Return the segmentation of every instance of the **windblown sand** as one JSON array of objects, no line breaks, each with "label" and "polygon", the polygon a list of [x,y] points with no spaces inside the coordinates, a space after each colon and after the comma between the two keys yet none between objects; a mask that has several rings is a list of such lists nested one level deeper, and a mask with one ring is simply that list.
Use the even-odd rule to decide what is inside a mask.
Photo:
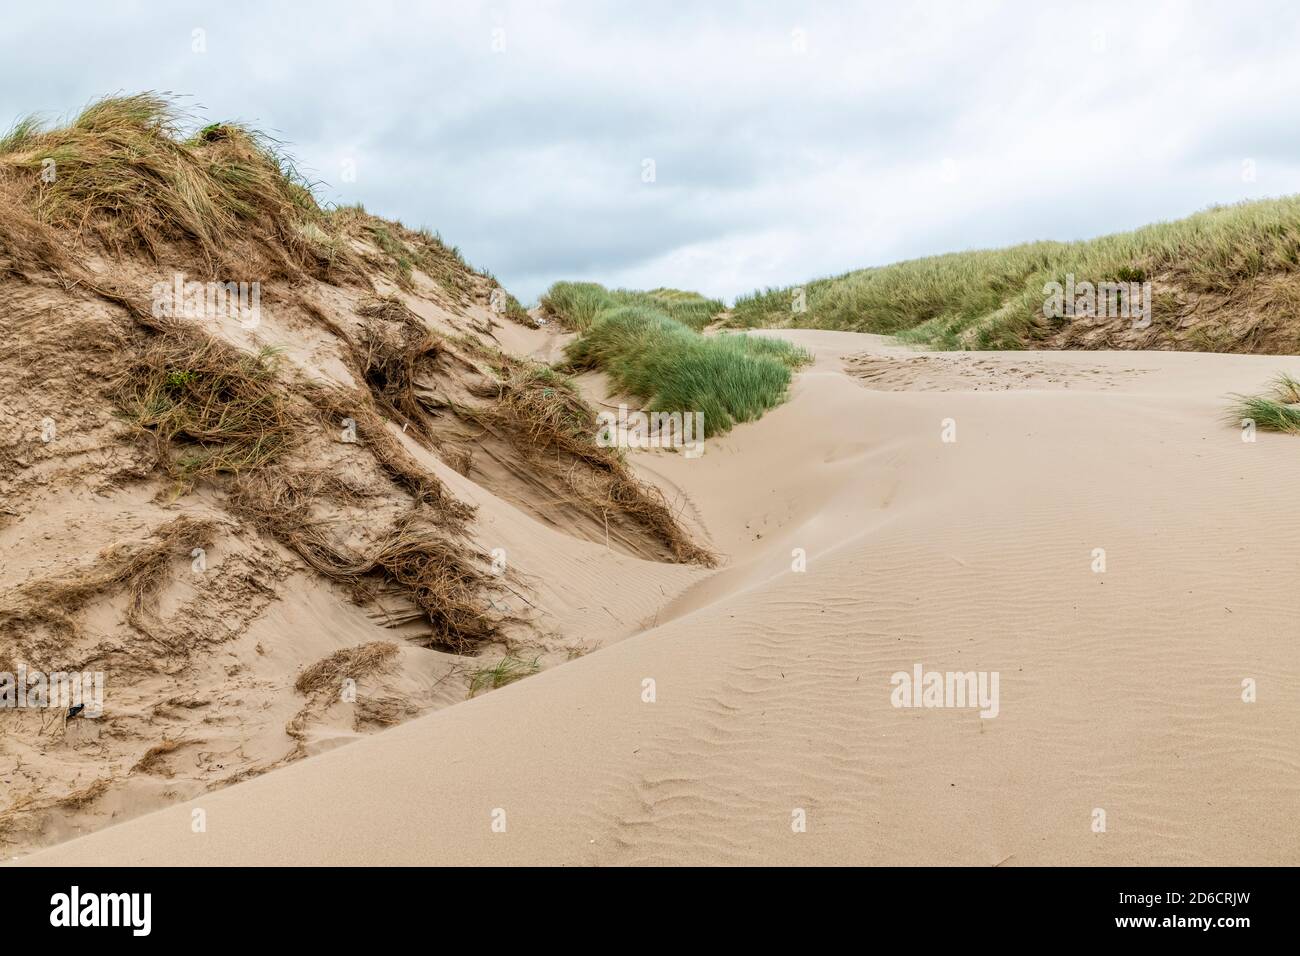
[{"label": "windblown sand", "polygon": [[[1290,498],[1300,483],[1300,440],[1261,432],[1252,444],[1223,420],[1226,393],[1255,391],[1281,369],[1300,373],[1300,358],[1135,352],[917,354],[858,333],[778,332],[817,352],[817,363],[797,377],[789,403],[709,444],[700,459],[653,451],[633,456],[639,473],[657,482],[725,560],[715,573],[622,558],[601,565],[593,543],[567,538],[465,481],[453,485],[537,567],[554,569],[548,588],[568,595],[561,619],[607,647],[501,689],[238,784],[31,855],[33,864],[1091,864],[1300,864],[1300,640],[1295,629],[1300,537]],[[894,708],[890,676],[919,664],[928,670],[999,672],[999,715],[986,720],[971,708]],[[510,352],[553,353],[555,333],[511,328]],[[956,442],[941,441],[945,418],[955,424]],[[806,571],[792,571],[795,548],[806,554]],[[1257,700],[1243,701],[1243,681],[1254,681]],[[1105,549],[1105,572],[1094,571],[1096,548]]]}]

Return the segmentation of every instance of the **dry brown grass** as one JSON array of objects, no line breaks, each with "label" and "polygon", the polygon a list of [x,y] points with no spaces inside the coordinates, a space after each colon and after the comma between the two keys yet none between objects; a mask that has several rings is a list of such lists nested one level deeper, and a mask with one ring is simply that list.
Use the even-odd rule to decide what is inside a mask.
[{"label": "dry brown grass", "polygon": [[367,393],[326,386],[316,386],[310,390],[309,405],[323,426],[336,433],[342,428],[344,420],[351,419],[356,425],[356,444],[368,450],[384,473],[418,503],[428,505],[435,522],[453,531],[460,532],[476,512],[473,507],[453,497],[438,478],[419,463],[403,445],[401,441],[387,426],[375,408],[374,400]]},{"label": "dry brown grass", "polygon": [[[571,504],[637,554],[646,550],[625,535],[626,530],[647,535],[677,561],[713,565],[714,555],[692,542],[659,490],[637,479],[616,450],[597,447],[595,414],[565,377],[546,367],[520,361],[490,349],[468,336],[441,336],[431,332],[401,301],[391,297],[367,301],[359,311],[371,321],[363,334],[363,345],[352,349],[353,364],[369,388],[376,404],[398,420],[426,447],[435,447],[450,467],[467,476],[473,460],[472,437],[435,418],[445,409],[453,419],[476,426],[504,442],[521,461],[501,463],[525,485],[535,486],[543,502]],[[383,456],[395,478],[410,473],[410,457],[380,423],[372,420],[365,430],[394,444]],[[356,416],[367,403],[359,397],[338,395],[317,405],[334,408],[335,421]],[[437,381],[446,391],[434,397],[430,381]],[[449,396],[458,389],[466,401],[452,401]]]},{"label": "dry brown grass", "polygon": [[[309,699],[285,725],[285,734],[296,741],[295,750],[285,759],[295,759],[306,754],[307,727],[312,720],[340,698],[346,680],[359,681],[366,677],[385,672],[391,668],[398,653],[398,645],[392,642],[378,641],[339,650],[309,666],[300,673],[294,685],[296,690]],[[358,699],[353,720],[360,723],[357,718],[361,705]]]},{"label": "dry brown grass", "polygon": [[402,523],[370,559],[364,573],[379,571],[386,579],[395,583],[423,612],[432,628],[429,644],[459,653],[469,652],[500,637],[500,622],[485,614],[482,594],[495,582],[482,568],[487,556],[471,549],[467,541],[454,541],[431,529],[421,527],[412,519]]},{"label": "dry brown grass", "polygon": [[61,796],[40,800],[32,794],[11,794],[9,806],[0,811],[0,842],[14,843],[14,837],[38,832],[42,827],[40,814],[53,810],[74,811],[82,809],[97,800],[109,790],[113,782],[112,776],[98,779],[87,786]]},{"label": "dry brown grass", "polygon": [[39,818],[34,814],[48,807],[39,803],[32,794],[20,794],[12,791],[7,795],[8,805],[0,810],[0,843],[16,843],[16,838],[39,831],[40,826]]},{"label": "dry brown grass", "polygon": [[369,725],[384,727],[393,726],[419,713],[418,708],[406,699],[394,696],[385,696],[378,698],[359,698],[356,702],[354,712],[354,729],[361,732]]},{"label": "dry brown grass", "polygon": [[67,256],[53,229],[35,218],[26,203],[22,201],[16,188],[0,181],[0,276],[15,275],[30,278],[39,274],[68,267]]},{"label": "dry brown grass", "polygon": [[341,649],[304,669],[299,675],[294,686],[299,693],[309,696],[325,693],[338,693],[346,679],[357,681],[374,674],[382,672],[391,666],[400,649],[396,643],[388,641],[376,641],[354,647]]},{"label": "dry brown grass", "polygon": [[172,774],[166,767],[164,757],[191,743],[200,743],[200,741],[176,740],[165,738],[157,744],[149,748],[131,768],[131,773],[159,773],[164,776],[171,778]]}]

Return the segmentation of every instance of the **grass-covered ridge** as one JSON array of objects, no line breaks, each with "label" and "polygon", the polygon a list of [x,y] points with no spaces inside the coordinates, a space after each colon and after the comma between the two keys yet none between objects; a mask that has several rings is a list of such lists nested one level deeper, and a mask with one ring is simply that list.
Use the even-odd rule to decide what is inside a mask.
[{"label": "grass-covered ridge", "polygon": [[[1300,196],[1212,208],[1180,220],[1153,224],[1136,230],[1078,242],[1034,242],[1001,249],[953,253],[860,270],[783,289],[770,289],[738,298],[727,323],[738,327],[795,326],[895,334],[908,341],[940,348],[990,349],[1047,346],[1190,348],[1223,351],[1294,351],[1300,348],[1300,329],[1289,314],[1300,304]],[[1123,324],[1043,316],[1044,284],[1065,281],[1068,274],[1090,282],[1152,282],[1153,322],[1140,336]],[[795,308],[800,287],[806,311]]]},{"label": "grass-covered ridge", "polygon": [[784,340],[726,333],[705,336],[698,331],[714,313],[701,321],[702,312],[722,305],[694,294],[659,290],[648,293],[606,290],[596,284],[556,283],[542,299],[544,308],[561,322],[582,334],[565,348],[569,365],[576,370],[600,369],[608,374],[614,387],[641,400],[649,411],[703,413],[706,434],[726,433],[735,423],[753,420],[785,400],[793,369],[812,359],[805,351]]},{"label": "grass-covered ridge", "polygon": [[[37,232],[15,221],[21,216],[72,241],[73,247],[103,250],[110,258],[134,256],[186,265],[208,275],[254,274],[263,281],[308,275],[328,281],[368,284],[376,266],[405,288],[411,286],[413,269],[420,269],[449,292],[453,307],[462,304],[483,275],[468,265],[458,251],[429,230],[413,230],[368,214],[360,205],[325,209],[317,202],[313,183],[304,178],[275,140],[238,122],[200,124],[170,96],[148,92],[100,99],[63,122],[49,123],[33,115],[20,120],[0,138],[0,206],[10,221],[0,225],[0,235]],[[507,317],[527,319],[519,303],[507,296]],[[49,263],[57,253],[44,248],[26,258]],[[378,253],[358,252],[358,242]]]},{"label": "grass-covered ridge", "polygon": [[307,183],[269,138],[236,124],[210,124],[187,136],[184,131],[189,117],[164,95],[146,93],[100,99],[62,125],[46,125],[33,116],[20,121],[0,140],[0,179],[23,192],[39,218],[52,225],[91,233],[115,252],[139,250],[156,256],[164,242],[176,240],[194,242],[208,262],[221,262],[250,239],[288,265],[303,267],[312,259],[329,259],[341,251],[332,247],[324,218]]}]

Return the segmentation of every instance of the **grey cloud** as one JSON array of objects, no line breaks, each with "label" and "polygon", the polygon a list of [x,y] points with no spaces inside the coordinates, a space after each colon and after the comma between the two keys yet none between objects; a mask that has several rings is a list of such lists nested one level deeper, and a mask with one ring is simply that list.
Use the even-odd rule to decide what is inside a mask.
[{"label": "grey cloud", "polygon": [[[1038,238],[1077,238],[1189,213],[1206,204],[1297,190],[1296,135],[1282,120],[1300,87],[1300,66],[1291,55],[1300,30],[1284,3],[1190,4],[1149,8],[1116,2],[1075,10],[1030,3],[925,5],[683,4],[409,4],[323,0],[306,12],[264,2],[23,4],[8,12],[0,47],[0,122],[36,109],[65,113],[106,92],[154,89],[189,94],[209,119],[243,119],[284,140],[329,201],[363,202],[374,211],[435,229],[527,300],[556,279],[577,276],[614,281],[662,267],[654,281],[725,295],[915,255]],[[1234,178],[1233,164],[1253,155],[1262,161],[1258,184]],[[945,158],[953,158],[966,177],[957,189],[935,178]],[[356,183],[342,182],[339,163],[349,157],[359,164]],[[644,158],[656,162],[657,183],[639,181]],[[195,29],[205,30],[206,54],[190,49]],[[493,30],[504,30],[505,52],[492,53]]]}]

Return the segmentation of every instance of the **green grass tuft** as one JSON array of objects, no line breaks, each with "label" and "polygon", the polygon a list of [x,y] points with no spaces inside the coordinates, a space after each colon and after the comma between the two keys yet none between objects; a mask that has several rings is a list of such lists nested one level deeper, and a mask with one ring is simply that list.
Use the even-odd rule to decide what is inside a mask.
[{"label": "green grass tuft", "polygon": [[[706,434],[726,433],[737,422],[753,421],[785,399],[793,369],[812,360],[805,351],[783,340],[736,334],[705,336],[655,303],[673,297],[699,312],[708,301],[692,294],[657,290],[653,293],[607,293],[600,285],[563,283],[549,291],[543,300],[553,312],[561,302],[572,310],[564,314],[584,333],[566,347],[566,358],[574,370],[599,369],[605,371],[618,389],[642,400],[647,411],[703,412]],[[591,304],[604,301],[604,306],[588,316]]]},{"label": "green grass tuft", "polygon": [[1300,381],[1285,372],[1275,380],[1272,395],[1256,396],[1236,395],[1228,415],[1229,424],[1239,425],[1245,420],[1252,420],[1258,429],[1291,433],[1300,433]]},{"label": "green grass tuft", "polygon": [[540,656],[534,658],[530,661],[509,654],[490,667],[483,667],[475,670],[471,676],[469,697],[473,697],[480,691],[486,689],[496,689],[536,673],[540,670]]}]

